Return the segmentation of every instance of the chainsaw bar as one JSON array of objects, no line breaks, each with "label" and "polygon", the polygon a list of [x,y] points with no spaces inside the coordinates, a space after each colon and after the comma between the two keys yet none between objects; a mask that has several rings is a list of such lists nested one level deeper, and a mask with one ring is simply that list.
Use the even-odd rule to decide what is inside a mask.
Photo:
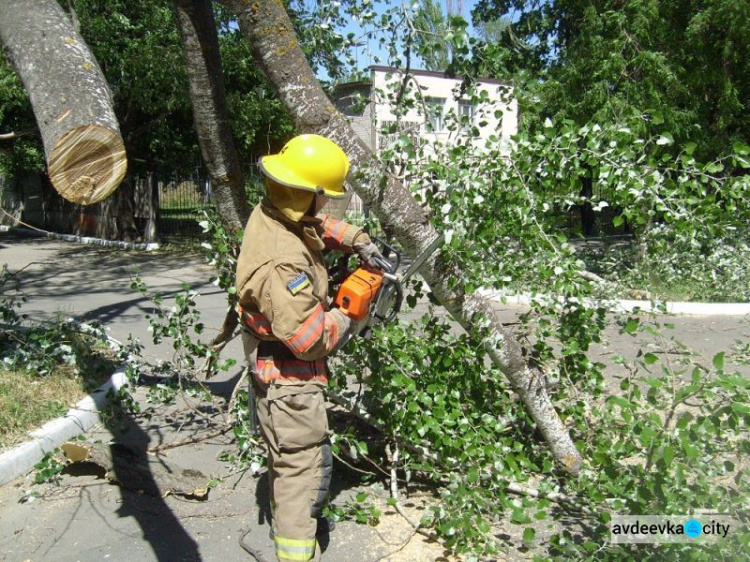
[{"label": "chainsaw bar", "polygon": [[371,323],[376,321],[386,324],[393,320],[400,310],[403,297],[403,286],[414,274],[419,268],[443,242],[443,236],[439,235],[413,262],[402,276],[395,275],[395,271],[384,267],[385,273],[383,280],[383,285],[374,304],[371,317]]},{"label": "chainsaw bar", "polygon": [[435,251],[439,247],[443,244],[444,238],[441,233],[410,265],[407,269],[405,273],[401,276],[400,281],[403,284],[416,272]]}]

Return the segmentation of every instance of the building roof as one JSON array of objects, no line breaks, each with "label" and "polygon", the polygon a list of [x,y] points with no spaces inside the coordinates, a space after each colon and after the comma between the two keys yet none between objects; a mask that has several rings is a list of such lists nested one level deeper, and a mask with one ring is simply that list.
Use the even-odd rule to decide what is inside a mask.
[{"label": "building roof", "polygon": [[[462,75],[449,75],[444,71],[434,71],[410,68],[409,73],[419,76],[426,76],[450,79],[459,80],[466,78]],[[399,72],[404,72],[405,69],[379,65],[371,65],[368,69],[372,71],[396,73]],[[480,77],[476,79],[484,83],[503,85],[509,85],[508,82],[494,78]]]},{"label": "building roof", "polygon": [[[457,75],[449,76],[443,71],[433,71],[409,68],[409,73],[419,76],[426,76],[456,80],[464,80],[464,75]],[[357,80],[335,84],[334,89],[341,90],[355,89],[359,87],[366,87],[372,85],[372,79],[357,79]],[[405,69],[380,65],[372,65],[367,68],[372,72],[376,72],[395,73],[404,72]],[[478,79],[481,83],[511,86],[509,82],[493,78],[480,77]]]}]

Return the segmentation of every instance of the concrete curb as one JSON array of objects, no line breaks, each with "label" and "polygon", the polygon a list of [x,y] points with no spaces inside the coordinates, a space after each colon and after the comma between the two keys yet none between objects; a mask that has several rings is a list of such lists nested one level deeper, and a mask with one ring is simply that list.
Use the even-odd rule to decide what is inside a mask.
[{"label": "concrete curb", "polygon": [[[665,308],[664,312],[658,303],[651,301],[627,300],[606,300],[602,301],[589,301],[589,304],[597,304],[603,306],[612,312],[633,312],[637,307],[643,312],[665,313],[676,315],[714,316],[741,316],[750,315],[750,303],[716,303],[694,302],[668,302],[662,303]],[[530,305],[533,300],[544,300],[550,298],[544,295],[533,296],[528,294],[505,294],[495,291],[480,288],[477,293],[494,301],[525,305]]]},{"label": "concrete curb", "polygon": [[157,243],[132,243],[121,241],[106,240],[97,238],[54,233],[42,230],[35,230],[17,227],[10,227],[6,225],[0,225],[0,232],[15,232],[23,234],[39,235],[43,235],[48,238],[57,239],[70,242],[109,247],[113,247],[130,250],[136,250],[153,251],[159,249],[160,245]]},{"label": "concrete curb", "polygon": [[47,423],[38,429],[30,433],[33,439],[0,455],[0,485],[3,485],[27,473],[49,452],[60,446],[64,442],[85,432],[101,420],[99,413],[106,405],[106,396],[110,390],[116,392],[127,383],[124,365],[115,371],[109,380],[71,408],[64,417],[58,418]]}]

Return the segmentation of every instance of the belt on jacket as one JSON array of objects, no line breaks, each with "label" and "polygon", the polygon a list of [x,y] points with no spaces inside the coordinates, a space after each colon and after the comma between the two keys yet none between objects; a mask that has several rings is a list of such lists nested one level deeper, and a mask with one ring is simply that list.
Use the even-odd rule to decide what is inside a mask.
[{"label": "belt on jacket", "polygon": [[278,360],[299,360],[289,349],[289,348],[280,341],[265,341],[261,340],[258,345],[257,352],[257,357],[260,359],[265,359],[272,358]]}]

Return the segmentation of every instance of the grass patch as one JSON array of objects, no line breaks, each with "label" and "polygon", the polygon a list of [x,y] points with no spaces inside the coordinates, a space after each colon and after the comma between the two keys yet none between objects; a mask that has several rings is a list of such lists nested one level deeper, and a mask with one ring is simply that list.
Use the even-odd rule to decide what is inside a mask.
[{"label": "grass patch", "polygon": [[62,374],[55,374],[42,378],[32,378],[26,373],[0,369],[0,449],[8,448],[25,440],[27,436],[27,432],[37,428],[44,423],[62,415],[83,395],[80,384]]},{"label": "grass patch", "polygon": [[77,355],[75,364],[60,363],[48,370],[42,375],[33,373],[21,366],[0,365],[0,450],[7,449],[28,439],[28,432],[64,414],[91,391],[106,381],[115,370],[118,362],[113,352],[102,345],[100,341],[85,334],[77,334],[74,347],[81,352]]}]

